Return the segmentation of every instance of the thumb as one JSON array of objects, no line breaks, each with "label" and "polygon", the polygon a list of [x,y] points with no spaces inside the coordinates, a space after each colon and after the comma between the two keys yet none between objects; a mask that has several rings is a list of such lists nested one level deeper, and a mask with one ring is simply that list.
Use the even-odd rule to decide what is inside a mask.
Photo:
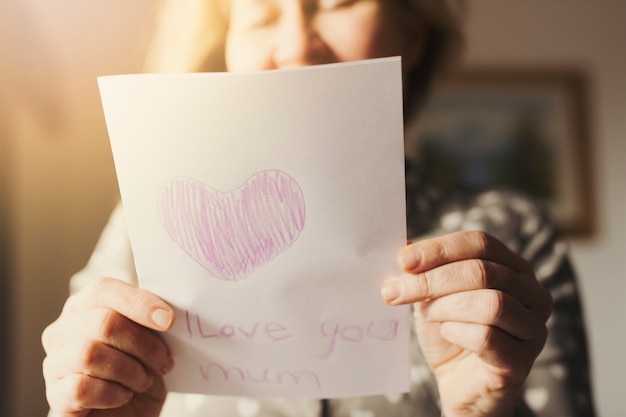
[{"label": "thumb", "polygon": [[63,310],[74,311],[84,309],[104,307],[116,311],[131,320],[148,328],[158,331],[166,331],[170,329],[175,319],[175,314],[173,308],[157,296],[145,290],[114,278],[101,278],[89,285],[79,292],[69,298]]}]

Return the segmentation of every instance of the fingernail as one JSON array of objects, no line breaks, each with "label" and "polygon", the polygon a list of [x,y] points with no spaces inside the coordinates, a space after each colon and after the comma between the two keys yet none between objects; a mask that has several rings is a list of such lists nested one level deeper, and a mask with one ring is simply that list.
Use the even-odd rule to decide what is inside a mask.
[{"label": "fingernail", "polygon": [[160,308],[158,308],[152,312],[151,319],[155,325],[162,329],[168,329],[170,326],[173,318],[170,312]]},{"label": "fingernail", "polygon": [[401,285],[397,279],[391,279],[386,281],[385,282],[381,290],[381,294],[383,298],[386,302],[390,303],[396,300],[400,295]]}]

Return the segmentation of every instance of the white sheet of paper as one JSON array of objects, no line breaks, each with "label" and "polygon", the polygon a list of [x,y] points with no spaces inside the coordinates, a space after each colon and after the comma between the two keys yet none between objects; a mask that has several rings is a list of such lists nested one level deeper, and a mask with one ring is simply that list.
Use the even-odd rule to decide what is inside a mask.
[{"label": "white sheet of paper", "polygon": [[399,57],[256,73],[149,74],[99,77],[99,85],[140,284],[174,306],[178,318],[166,338],[177,364],[165,380],[170,391],[228,395],[326,398],[403,392],[409,389],[409,307],[389,307],[380,299],[382,280],[399,273],[395,261],[396,252],[406,243],[401,68]]}]

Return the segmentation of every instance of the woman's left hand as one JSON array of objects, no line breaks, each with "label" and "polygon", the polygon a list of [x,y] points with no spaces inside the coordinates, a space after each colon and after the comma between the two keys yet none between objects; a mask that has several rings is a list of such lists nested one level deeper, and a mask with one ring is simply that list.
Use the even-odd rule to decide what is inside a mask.
[{"label": "woman's left hand", "polygon": [[424,355],[438,382],[443,413],[447,417],[512,416],[520,390],[537,356],[544,346],[547,335],[546,322],[551,312],[552,300],[549,292],[539,284],[529,263],[511,251],[497,239],[483,232],[468,232],[455,233],[410,244],[399,252],[399,263],[405,274],[387,281],[383,288],[383,298],[391,305],[414,303],[417,336]]}]

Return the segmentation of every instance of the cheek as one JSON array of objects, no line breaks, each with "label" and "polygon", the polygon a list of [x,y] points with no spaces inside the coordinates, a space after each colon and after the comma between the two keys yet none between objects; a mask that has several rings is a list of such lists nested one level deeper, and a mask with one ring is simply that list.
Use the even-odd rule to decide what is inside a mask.
[{"label": "cheek", "polygon": [[396,26],[386,25],[384,21],[364,17],[350,21],[338,20],[334,21],[330,19],[320,26],[320,34],[328,46],[332,49],[339,61],[350,61],[400,55],[404,52],[403,38],[400,29]]}]

